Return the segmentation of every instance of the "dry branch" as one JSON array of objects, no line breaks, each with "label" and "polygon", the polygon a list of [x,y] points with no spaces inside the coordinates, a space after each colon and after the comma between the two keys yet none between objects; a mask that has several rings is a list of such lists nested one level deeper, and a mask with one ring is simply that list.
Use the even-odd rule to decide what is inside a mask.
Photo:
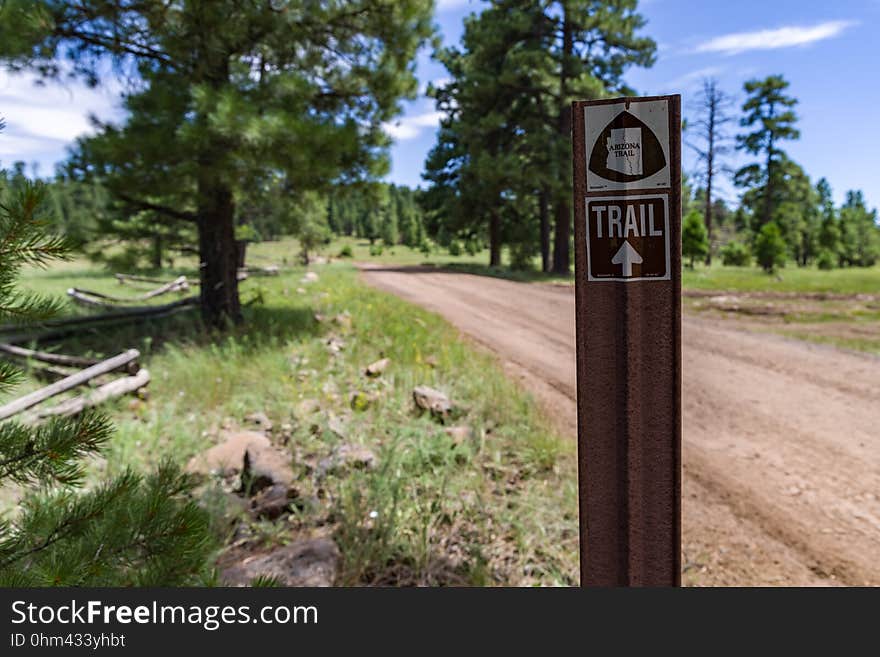
[{"label": "dry branch", "polygon": [[137,349],[132,349],[120,354],[31,393],[0,407],[0,421],[9,418],[48,399],[85,383],[92,379],[125,366],[137,360],[140,355]]},{"label": "dry branch", "polygon": [[[43,332],[6,335],[3,341],[7,344],[60,338],[75,333],[83,328],[87,329],[94,325],[104,325],[138,319],[154,319],[166,316],[187,308],[197,306],[199,302],[199,297],[193,296],[162,305],[136,307],[99,314],[58,320],[51,320],[40,323],[43,328],[58,329]],[[22,328],[20,326],[8,325],[0,327],[0,334],[13,330]]]},{"label": "dry branch", "polygon": [[[118,273],[113,274],[121,285],[128,282],[141,282],[162,285],[174,282],[163,279]],[[188,285],[199,285],[200,281],[196,279],[191,279],[184,277],[180,277],[185,279]]]},{"label": "dry branch", "polygon": [[101,404],[110,399],[116,398],[126,394],[134,392],[150,383],[150,375],[147,369],[141,369],[133,376],[123,376],[96,389],[88,395],[81,395],[64,401],[52,407],[40,410],[33,414],[33,419],[40,419],[52,416],[67,416],[76,415],[87,409]]},{"label": "dry branch", "polygon": [[11,355],[20,357],[24,359],[31,359],[50,364],[74,367],[89,367],[100,362],[96,359],[58,354],[35,350],[28,349],[10,344],[0,343],[0,351]]},{"label": "dry branch", "polygon": [[181,276],[176,279],[160,286],[143,294],[132,297],[118,297],[94,291],[78,288],[72,288],[67,292],[71,295],[71,290],[81,295],[85,295],[97,299],[101,299],[119,304],[140,302],[172,292],[184,291],[189,289],[189,284],[185,276]]}]

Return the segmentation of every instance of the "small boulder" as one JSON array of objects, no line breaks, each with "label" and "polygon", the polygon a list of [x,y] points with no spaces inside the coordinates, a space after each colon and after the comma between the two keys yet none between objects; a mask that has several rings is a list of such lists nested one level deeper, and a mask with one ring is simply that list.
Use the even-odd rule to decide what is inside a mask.
[{"label": "small boulder", "polygon": [[378,377],[383,373],[390,363],[390,358],[383,358],[367,366],[365,373],[368,377]]},{"label": "small boulder", "polygon": [[327,342],[327,347],[331,354],[337,354],[343,350],[345,346],[345,342],[341,339],[334,336],[329,338]]},{"label": "small boulder", "polygon": [[330,472],[334,472],[348,468],[363,469],[372,469],[377,464],[377,459],[374,453],[370,449],[365,446],[356,444],[345,444],[335,448],[331,455],[319,462],[317,470],[319,476],[324,476]]},{"label": "small boulder", "polygon": [[270,445],[248,445],[244,455],[244,463],[242,471],[242,489],[252,495],[271,486],[278,485],[288,487],[293,483],[293,474],[290,461],[290,456]]},{"label": "small boulder", "polygon": [[441,392],[427,386],[418,386],[413,389],[413,398],[416,405],[419,409],[429,411],[432,416],[443,421],[453,412],[453,405],[449,398]]},{"label": "small boulder", "polygon": [[296,417],[301,419],[320,410],[321,406],[319,400],[308,398],[299,402],[296,406],[294,412]]},{"label": "small boulder", "polygon": [[235,475],[241,472],[244,464],[245,455],[249,449],[272,448],[267,437],[261,433],[250,431],[239,431],[232,433],[225,433],[225,440],[202,453],[192,458],[186,467],[187,472],[204,475],[215,474],[226,477]]},{"label": "small boulder", "polygon": [[456,445],[460,445],[467,441],[471,437],[472,433],[471,427],[464,425],[447,427],[444,432],[447,436],[451,437],[454,444]]},{"label": "small boulder", "polygon": [[264,554],[250,556],[223,571],[221,577],[223,584],[233,586],[246,586],[257,577],[274,577],[284,586],[297,587],[331,587],[335,581],[340,559],[340,553],[334,541],[329,538],[312,538],[298,540]]},{"label": "small boulder", "polygon": [[303,277],[300,281],[303,284],[317,282],[319,278],[317,272],[307,271]]},{"label": "small boulder", "polygon": [[273,427],[273,424],[266,414],[262,412],[253,412],[244,417],[245,421],[254,425],[264,431],[271,431]]},{"label": "small boulder", "polygon": [[276,519],[289,509],[293,501],[299,497],[298,491],[294,488],[278,484],[273,484],[257,493],[251,500],[251,511],[255,517],[272,520]]},{"label": "small boulder", "polygon": [[338,325],[344,328],[351,328],[352,324],[352,317],[347,311],[340,314],[337,314],[334,318],[334,322]]}]

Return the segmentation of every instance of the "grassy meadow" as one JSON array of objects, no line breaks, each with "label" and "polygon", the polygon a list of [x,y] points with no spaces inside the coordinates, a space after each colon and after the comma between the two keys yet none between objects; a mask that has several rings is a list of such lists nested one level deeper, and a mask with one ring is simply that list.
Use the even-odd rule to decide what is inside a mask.
[{"label": "grassy meadow", "polygon": [[[254,245],[251,264],[288,262],[279,277],[252,277],[241,285],[247,323],[221,337],[207,335],[198,327],[197,312],[187,311],[163,319],[79,335],[51,346],[62,353],[107,356],[135,347],[152,376],[147,399],[126,398],[103,406],[115,422],[116,434],[102,460],[93,463],[93,476],[117,472],[128,465],[144,470],[168,455],[181,464],[219,441],[223,429],[247,428],[246,415],[262,412],[273,422],[272,440],[289,452],[300,495],[308,503],[282,523],[251,519],[218,485],[200,490],[223,542],[258,550],[316,533],[333,535],[343,556],[339,585],[494,584],[554,585],[575,583],[577,568],[577,519],[574,444],[557,436],[533,400],[507,379],[489,356],[474,351],[439,317],[361,284],[354,266],[339,262],[311,267],[319,280],[305,283],[291,242]],[[125,297],[152,286],[120,285],[110,273],[76,260],[45,271],[29,271],[24,284],[32,290],[60,295],[73,286]],[[440,423],[414,411],[412,388],[424,384],[445,392],[459,408],[454,424],[468,429],[451,436]],[[367,447],[376,457],[376,467],[318,475],[318,464],[343,443]],[[381,358],[391,359],[381,377],[366,378],[363,368]],[[31,378],[6,399],[42,384]]]}]

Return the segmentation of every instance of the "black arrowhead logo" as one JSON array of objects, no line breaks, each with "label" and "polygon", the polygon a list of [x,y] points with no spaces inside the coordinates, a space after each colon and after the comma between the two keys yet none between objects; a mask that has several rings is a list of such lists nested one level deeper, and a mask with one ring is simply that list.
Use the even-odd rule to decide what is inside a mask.
[{"label": "black arrowhead logo", "polygon": [[[660,141],[649,127],[638,118],[626,111],[621,111],[604,129],[596,141],[589,160],[589,169],[595,174],[603,178],[616,182],[632,182],[644,179],[661,171],[666,165],[666,161]],[[612,130],[626,129],[640,129],[641,138],[640,143],[641,173],[632,174],[608,167],[609,154],[612,150]]]}]

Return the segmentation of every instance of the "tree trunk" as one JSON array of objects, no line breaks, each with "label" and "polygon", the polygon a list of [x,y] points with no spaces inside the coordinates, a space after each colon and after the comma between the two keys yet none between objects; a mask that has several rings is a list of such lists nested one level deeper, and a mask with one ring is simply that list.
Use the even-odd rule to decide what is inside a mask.
[{"label": "tree trunk", "polygon": [[707,180],[705,213],[705,223],[707,231],[708,244],[708,248],[705,260],[707,266],[711,266],[713,242],[712,213],[712,186],[714,171],[714,109],[709,120],[710,120],[709,143],[707,165]]},{"label": "tree trunk", "polygon": [[546,189],[542,189],[539,194],[540,238],[542,272],[549,272],[551,268],[550,253],[550,227],[548,201],[549,192]]},{"label": "tree trunk", "polygon": [[157,270],[162,268],[162,237],[160,234],[156,234],[153,239],[153,247],[151,261],[152,267]]},{"label": "tree trunk", "polygon": [[244,268],[246,265],[246,256],[247,240],[236,240],[237,256],[237,268]]},{"label": "tree trunk", "polygon": [[493,210],[490,215],[489,231],[490,253],[490,267],[501,267],[501,221],[500,216],[497,210]]},{"label": "tree trunk", "polygon": [[[566,181],[571,181],[570,167],[571,119],[571,110],[568,96],[569,62],[574,55],[574,37],[566,3],[562,3],[563,16],[562,21],[562,59],[560,69],[560,96],[562,104],[558,121],[559,142],[565,147],[561,151],[566,154],[564,162],[560,163],[560,170]],[[555,223],[553,265],[553,273],[567,275],[570,270],[570,251],[571,213],[568,195],[563,191],[555,204]]]},{"label": "tree trunk", "polygon": [[[553,252],[553,272],[558,274],[567,275],[570,270],[570,255],[571,211],[568,197],[564,192],[557,200],[555,206],[555,226]],[[559,127],[560,140],[564,140],[566,144],[570,144],[571,118],[570,107],[563,108],[560,116]],[[570,172],[569,157],[560,165],[568,180]]]},{"label": "tree trunk", "polygon": [[222,328],[230,321],[237,323],[242,320],[237,277],[238,252],[234,228],[234,203],[231,190],[219,183],[209,174],[199,182],[199,201],[198,224],[200,255],[200,285],[202,318],[209,327]]}]

